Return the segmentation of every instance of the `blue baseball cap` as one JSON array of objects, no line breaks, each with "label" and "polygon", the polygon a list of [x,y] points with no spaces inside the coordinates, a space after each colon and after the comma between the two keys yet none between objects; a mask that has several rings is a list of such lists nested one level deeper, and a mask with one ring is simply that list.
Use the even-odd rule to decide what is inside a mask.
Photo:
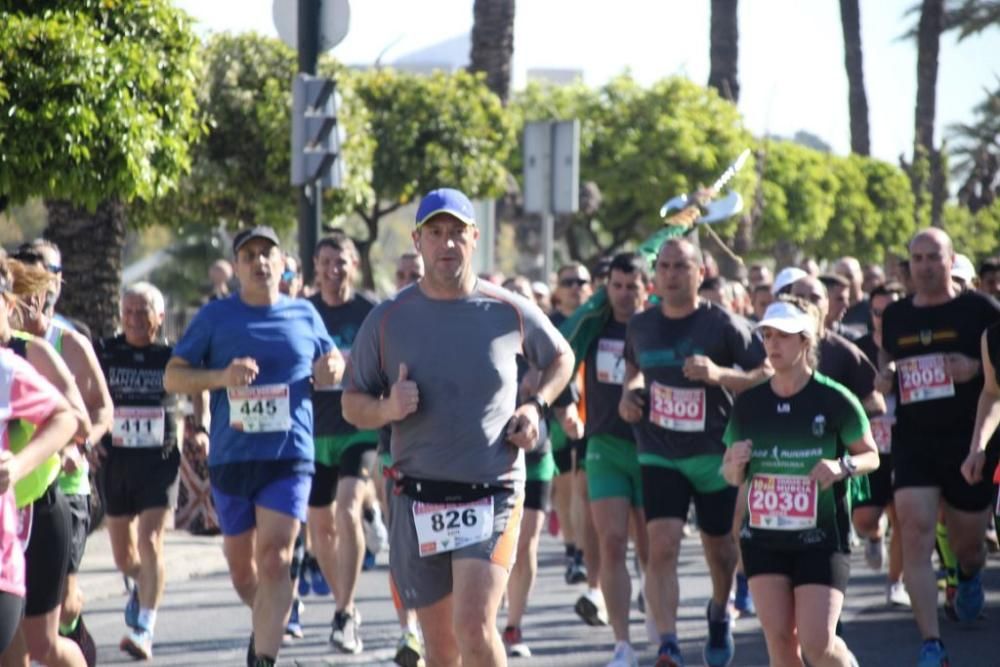
[{"label": "blue baseball cap", "polygon": [[424,196],[419,205],[416,217],[416,226],[419,227],[430,219],[439,214],[449,214],[467,225],[475,225],[474,209],[471,202],[465,194],[458,190],[450,188],[440,188],[431,191]]}]

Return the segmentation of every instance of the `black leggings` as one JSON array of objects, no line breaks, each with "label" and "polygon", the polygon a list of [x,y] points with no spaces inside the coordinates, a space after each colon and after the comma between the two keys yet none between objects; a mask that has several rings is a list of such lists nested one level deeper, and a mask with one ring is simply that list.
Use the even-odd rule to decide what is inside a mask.
[{"label": "black leggings", "polygon": [[12,641],[19,624],[22,617],[24,606],[24,598],[7,592],[0,592],[0,655],[4,652]]}]

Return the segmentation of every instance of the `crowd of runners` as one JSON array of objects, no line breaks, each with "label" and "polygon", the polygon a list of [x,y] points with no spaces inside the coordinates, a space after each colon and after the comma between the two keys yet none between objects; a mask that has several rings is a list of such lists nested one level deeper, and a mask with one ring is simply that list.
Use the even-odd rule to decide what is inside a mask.
[{"label": "crowd of runners", "polygon": [[[772,665],[857,665],[838,629],[855,546],[873,571],[886,571],[886,604],[911,608],[921,641],[893,648],[895,665],[948,666],[937,609],[963,624],[980,618],[985,600],[981,574],[995,529],[997,452],[989,446],[1000,420],[1000,260],[973,266],[938,228],[921,231],[909,241],[907,257],[887,271],[847,258],[786,268],[754,263],[742,279],[724,279],[693,233],[666,239],[654,256],[621,252],[593,268],[574,263],[559,268],[555,284],[472,272],[479,234],[468,198],[445,187],[421,199],[412,236],[414,249],[396,262],[396,294],[380,301],[355,289],[361,260],[348,235],[332,232],[315,246],[315,284],[303,286],[299,264],[268,226],[243,230],[233,239],[232,262],[213,265],[213,293],[173,346],[163,338],[164,295],[147,281],[125,287],[121,297],[122,334],[92,341],[85,325],[57,315],[62,275],[60,249],[40,239],[0,257],[0,665],[95,665],[97,656],[77,578],[90,528],[89,494],[101,494],[114,561],[128,585],[120,649],[140,660],[153,658],[157,615],[164,593],[164,533],[177,502],[182,443],[206,455],[213,503],[233,587],[250,612],[246,661],[248,667],[275,665],[281,645],[302,637],[303,594],[333,594],[329,641],[336,653],[365,651],[358,582],[378,551],[389,548],[388,582],[400,624],[395,663],[404,666],[497,665],[532,653],[522,628],[530,625],[539,540],[548,526],[564,543],[568,610],[615,640],[613,655],[594,658],[613,667],[637,665],[637,644],[654,643],[659,667],[683,666],[677,611],[686,587],[678,560],[683,537],[698,533],[712,583],[702,638],[706,666],[740,664],[732,632],[738,616],[758,616]],[[629,635],[632,604],[646,616],[646,638]]]}]

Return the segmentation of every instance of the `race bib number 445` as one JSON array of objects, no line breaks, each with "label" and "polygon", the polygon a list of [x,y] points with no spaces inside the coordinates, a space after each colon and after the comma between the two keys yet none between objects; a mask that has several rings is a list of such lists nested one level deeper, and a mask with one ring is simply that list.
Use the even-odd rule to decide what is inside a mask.
[{"label": "race bib number 445", "polygon": [[655,424],[665,429],[682,432],[703,432],[705,428],[705,388],[687,388],[683,389],[668,387],[653,381],[650,392],[650,421]]},{"label": "race bib number 445", "polygon": [[455,550],[490,539],[493,532],[494,519],[493,497],[487,497],[467,503],[426,503],[414,501],[412,508],[413,517],[418,539],[420,556],[424,557]]},{"label": "race bib number 445", "polygon": [[230,426],[235,430],[251,433],[283,432],[291,429],[289,386],[285,384],[264,385],[232,388],[227,389],[230,411]]},{"label": "race bib number 445", "polygon": [[756,528],[775,530],[801,530],[816,527],[818,485],[807,477],[794,475],[778,475],[758,474],[752,478],[748,493],[749,526]]},{"label": "race bib number 445", "polygon": [[149,448],[161,447],[164,443],[165,431],[165,409],[161,407],[137,407],[119,406],[114,409],[112,435],[112,445],[120,447]]},{"label": "race bib number 445", "polygon": [[955,395],[953,380],[948,373],[945,364],[944,356],[940,354],[932,354],[903,359],[898,362],[897,369],[900,391],[900,403],[905,404],[951,397]]}]

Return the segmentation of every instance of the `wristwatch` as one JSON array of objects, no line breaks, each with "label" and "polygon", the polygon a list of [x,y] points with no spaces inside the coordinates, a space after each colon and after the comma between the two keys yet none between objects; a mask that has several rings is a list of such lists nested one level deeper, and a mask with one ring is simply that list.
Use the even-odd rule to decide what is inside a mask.
[{"label": "wristwatch", "polygon": [[548,403],[539,395],[537,394],[527,399],[526,404],[533,404],[538,410],[540,419],[545,418],[549,407]]},{"label": "wristwatch", "polygon": [[857,472],[857,465],[852,456],[848,454],[844,454],[839,460],[841,466],[846,473],[846,477],[853,477]]}]

